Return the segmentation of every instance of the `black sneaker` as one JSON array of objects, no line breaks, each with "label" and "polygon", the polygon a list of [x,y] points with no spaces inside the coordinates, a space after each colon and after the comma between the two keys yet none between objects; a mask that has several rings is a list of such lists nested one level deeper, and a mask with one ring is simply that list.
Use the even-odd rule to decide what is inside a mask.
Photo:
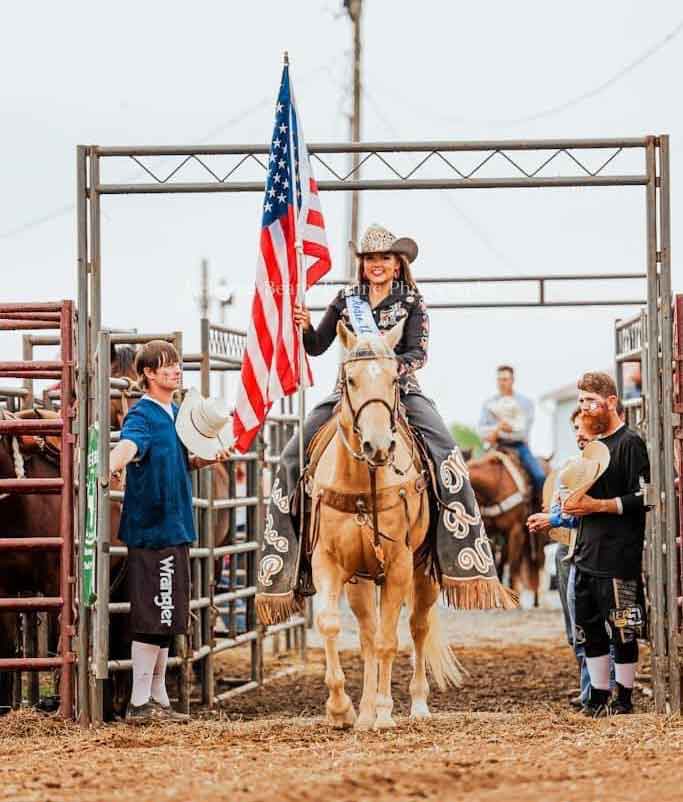
[{"label": "black sneaker", "polygon": [[610,705],[610,715],[624,715],[633,714],[634,711],[633,704],[623,700],[615,699]]},{"label": "black sneaker", "polygon": [[149,705],[152,707],[155,720],[162,721],[166,721],[178,723],[188,723],[191,717],[187,714],[175,711],[171,705],[164,706],[155,700],[151,699]]},{"label": "black sneaker", "polygon": [[144,704],[137,706],[129,703],[126,711],[126,715],[125,719],[127,723],[138,725],[149,724],[158,719],[151,701]]},{"label": "black sneaker", "polygon": [[611,706],[609,703],[603,703],[595,704],[587,703],[582,708],[581,713],[588,718],[595,718],[593,719],[605,718],[612,715]]}]

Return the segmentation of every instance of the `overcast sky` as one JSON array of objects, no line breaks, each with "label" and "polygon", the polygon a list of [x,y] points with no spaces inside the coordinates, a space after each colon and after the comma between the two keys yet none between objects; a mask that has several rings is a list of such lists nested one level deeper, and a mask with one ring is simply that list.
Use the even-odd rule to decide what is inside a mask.
[{"label": "overcast sky", "polygon": [[[0,270],[3,299],[21,301],[75,297],[75,145],[131,145],[265,142],[269,140],[284,48],[289,50],[299,108],[309,142],[348,140],[350,25],[337,0],[292,3],[122,2],[115,4],[94,1],[11,5],[4,9],[0,122],[3,149],[0,203]],[[364,0],[363,140],[398,140],[617,137],[671,134],[674,261],[683,110],[676,91],[683,66],[683,34],[603,91],[563,110],[546,112],[599,87],[675,29],[683,15],[677,2],[577,2],[556,11],[547,3],[520,0],[513,4],[410,3]],[[427,276],[643,271],[645,267],[644,188],[367,193],[362,195],[361,227],[375,221],[420,243],[416,277]],[[215,289],[222,276],[238,296],[228,321],[246,327],[252,291],[262,198],[256,194],[106,197],[103,201],[103,314],[105,325],[150,331],[183,329],[187,348],[199,346],[197,300],[200,258],[209,259]],[[425,391],[435,398],[446,420],[475,423],[482,400],[494,390],[494,366],[507,361],[518,369],[518,389],[534,398],[571,381],[584,369],[610,367],[613,357],[613,321],[631,309],[434,311],[429,365],[420,374]],[[346,270],[347,203],[341,192],[322,196],[336,276]],[[553,298],[644,298],[644,286],[639,281],[600,287],[583,282],[551,292]],[[533,288],[425,288],[426,299],[530,299]],[[330,391],[338,354],[335,348],[314,362],[314,400]],[[137,180],[140,171],[123,161],[110,167],[111,178]],[[0,341],[0,357],[19,358],[17,338],[5,334]],[[318,288],[308,302],[324,305],[332,292]],[[542,450],[548,441],[540,424],[534,440]],[[674,269],[674,289],[682,289]],[[624,172],[634,164],[625,156]]]}]

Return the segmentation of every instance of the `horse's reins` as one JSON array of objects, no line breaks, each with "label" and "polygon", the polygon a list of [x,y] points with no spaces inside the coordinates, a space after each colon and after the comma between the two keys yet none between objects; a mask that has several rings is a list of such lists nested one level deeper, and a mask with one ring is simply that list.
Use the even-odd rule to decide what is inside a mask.
[{"label": "horse's reins", "polygon": [[[341,426],[340,418],[337,418],[337,433],[343,445],[353,459],[359,462],[365,462],[368,466],[372,512],[373,549],[380,568],[374,579],[377,585],[384,583],[384,555],[381,538],[394,542],[394,539],[380,531],[378,523],[377,485],[376,472],[378,468],[390,466],[398,475],[405,475],[411,464],[414,453],[414,444],[411,439],[411,460],[405,472],[394,465],[394,452],[390,453],[384,461],[376,462],[370,459],[364,454],[355,451],[349,442]],[[382,359],[396,360],[393,355],[378,355],[371,351],[360,351],[343,361],[341,369],[342,400],[346,399],[352,418],[352,431],[360,437],[359,419],[362,412],[372,404],[379,404],[385,407],[389,414],[391,434],[396,434],[400,400],[398,380],[394,380],[394,400],[392,406],[383,398],[370,398],[364,402],[355,410],[348,389],[348,380],[345,367],[352,362],[371,361]],[[407,500],[403,496],[403,500],[407,516]],[[365,514],[366,510],[359,508],[359,514]]]}]

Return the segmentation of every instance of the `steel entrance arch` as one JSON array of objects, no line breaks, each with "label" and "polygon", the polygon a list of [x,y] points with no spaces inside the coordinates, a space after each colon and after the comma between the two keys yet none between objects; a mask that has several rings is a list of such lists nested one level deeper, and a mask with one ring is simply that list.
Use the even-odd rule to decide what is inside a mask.
[{"label": "steel entrance arch", "polygon": [[[672,329],[671,300],[669,136],[616,139],[391,142],[310,144],[321,191],[548,188],[579,187],[644,187],[646,203],[644,225],[646,233],[645,273],[620,277],[647,278],[645,353],[648,383],[647,412],[647,441],[652,470],[651,495],[653,510],[649,516],[647,574],[656,589],[653,628],[653,674],[656,708],[660,712],[681,710],[680,628],[678,547],[676,543],[673,433],[675,421],[672,406]],[[79,482],[85,488],[87,426],[99,417],[93,366],[101,324],[101,198],[109,194],[196,194],[230,192],[263,192],[264,180],[245,180],[250,167],[266,172],[270,145],[209,146],[115,147],[77,146],[78,292]],[[133,161],[145,177],[133,183],[102,180],[102,172],[115,160]],[[359,164],[348,173],[334,167],[334,158],[356,155]],[[388,177],[364,180],[359,177],[360,167],[379,166]],[[400,154],[413,154],[418,163],[404,172],[393,161]],[[539,302],[523,306],[549,305],[544,295],[545,282],[559,277],[539,276]],[[638,155],[638,168],[617,170],[627,153]],[[226,173],[212,162],[215,157],[231,157],[234,162]],[[206,175],[203,181],[183,181],[183,173],[191,169]],[[531,154],[539,158],[535,168],[524,168],[520,162]],[[79,497],[79,532],[83,531],[85,497]],[[476,162],[470,170],[456,164],[465,155]],[[601,154],[596,167],[590,168],[585,160],[595,153]],[[595,305],[640,303],[636,301],[607,301]],[[440,177],[423,177],[436,167]],[[599,280],[617,277],[602,275],[585,276]],[[578,280],[576,274],[563,279]]]}]

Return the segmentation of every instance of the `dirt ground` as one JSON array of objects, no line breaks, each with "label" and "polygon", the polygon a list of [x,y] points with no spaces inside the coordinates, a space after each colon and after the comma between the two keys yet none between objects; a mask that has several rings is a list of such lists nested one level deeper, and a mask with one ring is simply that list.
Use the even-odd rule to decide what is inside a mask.
[{"label": "dirt ground", "polygon": [[[558,613],[552,609],[495,614],[443,613],[456,654],[471,674],[463,688],[446,692],[435,691],[429,701],[434,715],[428,723],[408,721],[410,661],[405,650],[396,662],[394,689],[398,728],[380,733],[329,730],[321,717],[326,694],[322,652],[314,644],[306,667],[269,682],[259,691],[232,699],[220,712],[198,712],[192,724],[138,728],[116,724],[84,732],[73,726],[23,710],[0,720],[0,799],[15,802],[142,802],[168,800],[255,802],[262,800],[290,802],[360,802],[366,800],[513,801],[522,800],[664,802],[683,799],[683,721],[654,716],[648,698],[638,694],[636,715],[595,722],[570,711],[566,699],[577,684],[572,654],[564,643]],[[353,647],[342,654],[348,689],[356,704],[361,693],[361,665]],[[244,659],[234,652],[220,668],[224,674],[235,675]],[[294,666],[285,657],[270,660],[270,673]]]}]

